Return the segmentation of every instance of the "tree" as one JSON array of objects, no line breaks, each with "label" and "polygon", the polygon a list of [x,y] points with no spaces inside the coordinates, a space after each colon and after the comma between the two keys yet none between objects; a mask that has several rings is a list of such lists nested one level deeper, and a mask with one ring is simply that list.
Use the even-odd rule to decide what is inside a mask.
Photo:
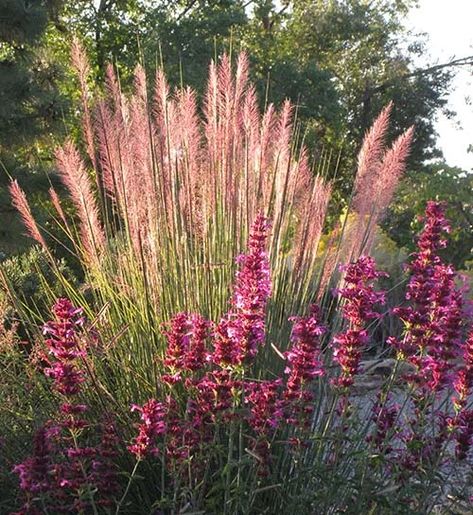
[{"label": "tree", "polygon": [[439,163],[434,165],[430,165],[429,170],[409,174],[401,186],[388,212],[382,227],[398,245],[405,248],[410,252],[414,251],[415,243],[412,239],[412,234],[418,231],[421,225],[417,215],[423,211],[427,201],[432,199],[447,202],[447,208],[446,214],[452,223],[452,231],[449,237],[448,257],[454,266],[460,269],[472,266],[473,236],[473,199],[471,193],[473,189],[473,176],[457,167],[450,167],[444,163]]},{"label": "tree", "polygon": [[46,29],[50,10],[54,11],[56,4],[40,0],[3,0],[0,9],[0,155],[15,150],[27,141],[31,143],[32,139],[42,134],[61,118],[63,102],[58,93],[56,86],[60,73],[59,67],[48,61],[45,50],[40,47],[41,39]]},{"label": "tree", "polygon": [[415,123],[416,137],[410,163],[412,168],[421,168],[426,160],[439,156],[434,127],[436,113],[441,110],[452,116],[446,109],[447,94],[452,75],[451,66],[435,66],[426,70],[415,67],[415,58],[424,51],[423,40],[415,36],[406,49],[403,43],[410,38],[403,25],[403,17],[416,2],[412,0],[285,0],[281,2],[270,0],[155,0],[103,0],[96,2],[67,0],[64,5],[56,25],[64,43],[69,43],[71,32],[77,32],[88,44],[98,76],[103,76],[105,61],[117,62],[125,86],[137,59],[141,58],[151,71],[162,61],[171,83],[186,82],[201,92],[204,88],[208,60],[224,50],[247,50],[251,58],[253,76],[256,81],[261,100],[279,103],[288,96],[297,106],[298,117],[307,131],[308,141],[315,140],[318,144],[344,150],[345,159],[338,186],[346,192],[350,189],[354,163],[351,157],[355,155],[364,133],[384,105],[393,99],[396,107],[393,112],[393,132],[398,133]]},{"label": "tree", "polygon": [[56,134],[61,122],[66,102],[58,90],[57,84],[61,76],[61,68],[50,60],[42,43],[50,16],[54,16],[59,5],[53,1],[31,0],[3,0],[0,6],[0,207],[3,219],[0,237],[2,252],[10,252],[27,243],[17,236],[23,232],[12,207],[5,188],[10,176],[20,178],[27,189],[37,192],[48,187],[44,175],[36,173],[41,166],[51,162],[52,134]]},{"label": "tree", "polygon": [[[425,50],[422,37],[410,38],[403,25],[403,17],[416,2],[408,0],[382,0],[369,2],[358,0],[288,0],[278,7],[270,0],[260,0],[250,27],[246,32],[246,41],[251,53],[258,52],[258,48],[276,48],[275,55],[264,51],[262,57],[263,66],[262,75],[277,70],[279,57],[294,64],[299,74],[306,70],[325,74],[336,93],[334,102],[330,93],[327,101],[328,88],[322,91],[315,89],[313,94],[299,84],[300,95],[304,98],[298,114],[311,128],[313,117],[320,105],[329,106],[333,119],[326,116],[315,135],[329,146],[342,147],[344,156],[337,186],[347,194],[350,189],[355,166],[354,157],[365,132],[384,105],[393,99],[395,106],[392,115],[393,136],[415,123],[416,133],[410,160],[410,168],[421,169],[427,160],[441,155],[436,145],[435,122],[436,114],[441,110],[453,116],[446,108],[447,98],[453,67],[473,62],[471,58],[422,69],[415,66],[415,58]],[[282,81],[280,88],[284,90],[287,79]],[[411,42],[406,49],[405,40]],[[273,82],[276,86],[278,81],[274,76]]]}]

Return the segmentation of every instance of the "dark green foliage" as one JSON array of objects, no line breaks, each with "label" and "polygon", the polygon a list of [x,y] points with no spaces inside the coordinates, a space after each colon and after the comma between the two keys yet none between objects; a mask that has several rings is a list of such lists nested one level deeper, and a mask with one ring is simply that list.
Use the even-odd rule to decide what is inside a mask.
[{"label": "dark green foliage", "polygon": [[59,67],[48,60],[47,53],[41,47],[41,39],[48,21],[48,4],[42,1],[4,0],[0,6],[0,132],[0,156],[10,153],[23,144],[33,144],[34,138],[44,134],[61,116],[63,104],[55,87],[60,75]]},{"label": "dark green foliage", "polygon": [[[28,307],[36,312],[42,313],[46,313],[49,307],[47,304],[49,296],[46,292],[53,291],[59,297],[65,293],[43,251],[35,246],[22,254],[5,259],[4,256],[0,265],[2,268],[2,272],[8,279],[9,283],[9,287],[19,301],[24,302]],[[66,279],[74,284],[73,274],[64,261],[58,263],[59,269]],[[1,291],[0,295],[4,295]]]},{"label": "dark green foliage", "polygon": [[421,222],[416,215],[422,212],[428,200],[432,199],[447,202],[447,217],[452,220],[452,232],[449,238],[448,258],[454,266],[460,269],[471,267],[472,263],[473,237],[473,176],[460,169],[442,164],[431,165],[430,170],[420,172],[410,173],[401,186],[387,214],[383,227],[388,234],[399,246],[404,247],[410,252],[414,251],[415,243],[412,239],[412,233],[417,231],[421,226]]},{"label": "dark green foliage", "polygon": [[27,189],[35,194],[35,200],[39,201],[43,192],[47,191],[48,183],[44,170],[52,165],[52,150],[61,127],[66,104],[64,99],[58,90],[58,83],[62,78],[62,65],[51,60],[44,38],[50,16],[54,16],[59,3],[50,1],[3,0],[0,5],[0,210],[3,220],[0,235],[0,252],[8,254],[25,248],[29,242],[23,237],[24,230],[12,207],[6,187],[11,177],[18,178]]},{"label": "dark green foliage", "polygon": [[0,7],[0,40],[16,45],[35,42],[40,36],[44,30],[47,22],[47,12],[45,2],[41,0],[2,0]]}]

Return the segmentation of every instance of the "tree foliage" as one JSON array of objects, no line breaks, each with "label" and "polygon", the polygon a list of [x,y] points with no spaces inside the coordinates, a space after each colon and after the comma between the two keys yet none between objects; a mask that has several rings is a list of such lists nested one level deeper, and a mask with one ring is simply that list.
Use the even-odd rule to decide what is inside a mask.
[{"label": "tree foliage", "polygon": [[22,145],[31,145],[35,138],[46,134],[61,117],[63,104],[57,90],[57,82],[60,77],[60,66],[47,58],[47,50],[42,44],[42,37],[47,26],[49,14],[54,12],[56,4],[39,0],[34,1],[18,0],[4,0],[0,6],[0,135],[0,153],[4,154],[7,150],[15,149]]},{"label": "tree foliage", "polygon": [[412,252],[416,243],[412,241],[412,233],[417,232],[422,222],[416,215],[422,212],[428,200],[433,199],[446,202],[447,208],[447,215],[452,221],[452,232],[449,239],[448,259],[458,268],[472,267],[473,237],[473,201],[471,192],[473,191],[473,176],[456,167],[450,167],[444,163],[430,166],[430,170],[416,173],[410,173],[401,186],[389,210],[383,227],[389,235],[399,246],[404,247]]},{"label": "tree foliage", "polygon": [[[256,84],[261,104],[291,99],[296,105],[302,135],[313,150],[327,149],[342,156],[336,178],[336,197],[347,200],[355,170],[354,158],[363,135],[383,106],[394,99],[392,137],[415,123],[415,139],[409,165],[412,170],[425,170],[425,161],[440,156],[434,126],[437,113],[441,110],[449,115],[446,102],[452,74],[452,67],[435,66],[426,70],[417,67],[416,58],[425,51],[423,37],[407,34],[402,19],[416,0],[286,0],[277,2],[273,0],[102,0],[94,2],[87,0],[5,0],[0,8],[1,69],[0,78],[0,152],[5,162],[5,153],[14,158],[6,164],[9,171],[22,163],[42,160],[43,165],[57,139],[62,139],[56,121],[64,121],[70,134],[78,133],[76,111],[66,109],[62,97],[77,101],[77,86],[68,73],[69,49],[73,34],[82,38],[92,59],[94,75],[102,79],[107,61],[118,67],[122,86],[126,89],[131,80],[133,68],[139,60],[152,72],[163,65],[171,85],[189,84],[199,92],[204,91],[209,60],[224,51],[234,54],[245,49],[250,56],[252,78]],[[48,138],[49,145],[32,145],[41,136]]]}]

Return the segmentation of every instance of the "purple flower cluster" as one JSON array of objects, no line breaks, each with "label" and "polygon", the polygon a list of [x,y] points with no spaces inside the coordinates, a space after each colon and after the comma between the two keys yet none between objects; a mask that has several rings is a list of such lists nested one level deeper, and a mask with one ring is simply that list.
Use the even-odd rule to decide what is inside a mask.
[{"label": "purple flower cluster", "polygon": [[261,476],[265,476],[269,474],[271,461],[270,450],[271,445],[270,441],[278,427],[284,416],[284,401],[281,397],[281,391],[282,381],[279,379],[271,381],[248,382],[244,385],[245,391],[245,403],[249,408],[248,423],[250,427],[255,433],[255,437],[252,443],[252,451],[254,455],[258,457],[257,475]]},{"label": "purple flower cluster", "polygon": [[456,449],[457,458],[462,460],[466,458],[469,450],[473,442],[473,410],[468,408],[467,403],[473,384],[473,329],[471,329],[462,347],[463,360],[462,365],[456,373],[453,383],[455,394],[453,398],[453,403],[456,413],[449,421],[450,428],[452,429],[457,444]]},{"label": "purple flower cluster", "polygon": [[385,292],[374,290],[373,281],[388,274],[378,271],[374,259],[363,255],[354,263],[341,267],[344,272],[344,287],[335,291],[345,301],[342,307],[342,313],[349,326],[345,332],[338,334],[333,338],[334,352],[334,360],[341,366],[341,375],[333,383],[339,386],[348,387],[353,384],[355,375],[359,372],[359,368],[362,352],[369,340],[368,332],[365,327],[369,321],[380,317],[380,314],[374,311],[374,305],[385,303]]},{"label": "purple flower cluster", "polygon": [[245,403],[249,406],[250,410],[248,421],[249,425],[259,437],[267,437],[271,435],[278,426],[284,415],[284,404],[280,394],[282,383],[280,379],[271,381],[251,382],[245,383]]},{"label": "purple flower cluster", "polygon": [[239,272],[237,271],[231,312],[226,315],[217,326],[215,333],[215,348],[213,358],[215,363],[222,366],[229,366],[240,365],[246,360],[255,356],[260,346],[264,343],[265,329],[265,309],[271,290],[271,286],[268,255],[265,249],[270,225],[267,219],[262,215],[258,215],[251,228],[248,245],[249,252],[238,257]]},{"label": "purple flower cluster", "polygon": [[[57,419],[49,421],[37,431],[33,455],[14,467],[14,471],[20,475],[20,487],[25,494],[26,500],[23,506],[23,513],[33,513],[37,505],[47,500],[47,507],[55,513],[72,513],[90,510],[93,502],[96,506],[112,506],[114,494],[118,491],[118,475],[113,459],[117,454],[118,440],[113,422],[107,419],[101,426],[101,442],[97,445],[79,445],[79,437],[90,424],[83,418],[88,406],[75,401],[85,380],[85,374],[78,364],[87,357],[82,310],[73,306],[69,299],[59,299],[52,309],[53,319],[44,325],[45,343],[49,353],[48,359],[49,364],[44,371],[45,375],[53,379],[53,389],[62,398]],[[94,499],[83,497],[86,491],[95,491]]]},{"label": "purple flower cluster", "polygon": [[167,339],[167,349],[164,364],[171,369],[173,373],[179,375],[183,371],[194,371],[203,367],[207,360],[206,341],[208,339],[211,326],[210,322],[198,314],[178,313],[172,318],[164,332]]},{"label": "purple flower cluster", "polygon": [[313,395],[311,388],[311,384],[314,379],[324,374],[320,356],[321,352],[321,338],[325,333],[327,329],[321,322],[321,315],[318,306],[312,305],[309,317],[292,317],[293,326],[291,338],[292,347],[285,355],[288,364],[284,372],[288,375],[287,379],[285,396],[289,404],[293,406],[292,415],[288,417],[290,421],[295,422],[297,418],[297,412],[305,417],[309,415],[313,409],[312,405]]},{"label": "purple flower cluster", "polygon": [[456,410],[460,411],[465,407],[467,399],[473,385],[473,328],[469,333],[467,338],[463,346],[463,365],[457,372],[453,385],[456,395],[453,400]]},{"label": "purple flower cluster", "polygon": [[50,470],[51,466],[50,453],[51,452],[47,428],[43,426],[37,430],[34,439],[34,444],[33,455],[14,467],[13,471],[19,475],[20,483],[20,488],[24,491],[32,495],[37,495],[49,489],[50,485]]},{"label": "purple flower cluster", "polygon": [[440,203],[431,201],[427,204],[424,228],[418,240],[419,251],[413,254],[413,260],[407,268],[411,275],[407,288],[406,299],[408,305],[392,310],[403,322],[405,329],[402,341],[391,337],[389,341],[397,350],[401,357],[408,360],[416,367],[416,372],[409,378],[427,390],[436,391],[446,386],[451,380],[452,358],[456,357],[461,337],[463,312],[461,291],[455,285],[456,273],[452,267],[444,263],[438,254],[439,250],[445,248],[447,243],[442,235],[451,229],[444,215],[444,206]]},{"label": "purple flower cluster", "polygon": [[78,332],[83,326],[84,320],[81,308],[75,308],[69,300],[64,298],[58,300],[52,310],[55,318],[44,325],[43,333],[46,336],[45,343],[50,354],[54,357],[55,361],[51,362],[49,367],[45,369],[45,374],[54,380],[54,386],[57,391],[62,394],[68,396],[77,394],[80,390],[80,386],[84,379],[82,371],[77,367],[76,363],[79,358],[85,357],[85,350],[81,348],[78,336]]},{"label": "purple flower cluster", "polygon": [[473,410],[464,408],[460,412],[454,419],[452,429],[454,430],[456,443],[456,458],[460,460],[465,460],[473,443]]},{"label": "purple flower cluster", "polygon": [[140,413],[141,422],[138,427],[139,431],[138,436],[134,439],[133,444],[128,447],[128,450],[136,456],[140,460],[149,454],[153,455],[157,455],[159,450],[155,442],[158,437],[166,433],[166,409],[164,405],[154,399],[149,399],[143,406],[135,405],[132,406],[132,411],[136,411]]}]

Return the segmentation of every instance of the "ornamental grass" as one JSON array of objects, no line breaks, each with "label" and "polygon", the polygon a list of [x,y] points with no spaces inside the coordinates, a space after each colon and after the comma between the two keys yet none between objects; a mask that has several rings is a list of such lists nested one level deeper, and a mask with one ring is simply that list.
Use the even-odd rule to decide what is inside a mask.
[{"label": "ornamental grass", "polygon": [[[62,273],[54,252],[53,235],[34,220],[26,196],[15,181],[11,185],[12,198],[30,236],[42,247],[62,292],[46,288],[44,302],[52,306],[49,320],[16,295],[5,272],[0,275],[28,338],[25,343],[9,331],[0,360],[8,397],[0,405],[3,456],[0,462],[0,509],[14,513],[278,514],[283,513],[427,513],[453,502],[469,502],[466,475],[473,429],[470,393],[473,383],[471,323],[455,270],[440,257],[449,228],[441,203],[428,203],[416,253],[409,258],[401,286],[406,300],[394,308],[385,287],[387,275],[370,255],[377,226],[403,172],[414,130],[410,129],[387,148],[385,144],[392,104],[383,110],[366,136],[360,152],[350,209],[333,228],[325,221],[332,190],[328,165],[311,163],[309,153],[294,129],[294,109],[287,101],[279,110],[270,104],[261,114],[244,53],[233,63],[227,55],[210,66],[207,90],[202,106],[189,88],[170,89],[160,69],[151,88],[143,69],[137,66],[133,91],[125,95],[111,66],[103,90],[89,91],[89,66],[79,43],[73,43],[73,60],[81,89],[83,137],[79,146],[68,140],[57,152],[57,170],[69,194],[74,213],[53,189],[50,193],[56,223],[63,233],[60,242],[82,266],[83,286],[79,288]],[[372,348],[389,353],[391,368],[375,388],[360,396],[358,387]],[[378,329],[388,315],[403,329],[380,340]]]}]

